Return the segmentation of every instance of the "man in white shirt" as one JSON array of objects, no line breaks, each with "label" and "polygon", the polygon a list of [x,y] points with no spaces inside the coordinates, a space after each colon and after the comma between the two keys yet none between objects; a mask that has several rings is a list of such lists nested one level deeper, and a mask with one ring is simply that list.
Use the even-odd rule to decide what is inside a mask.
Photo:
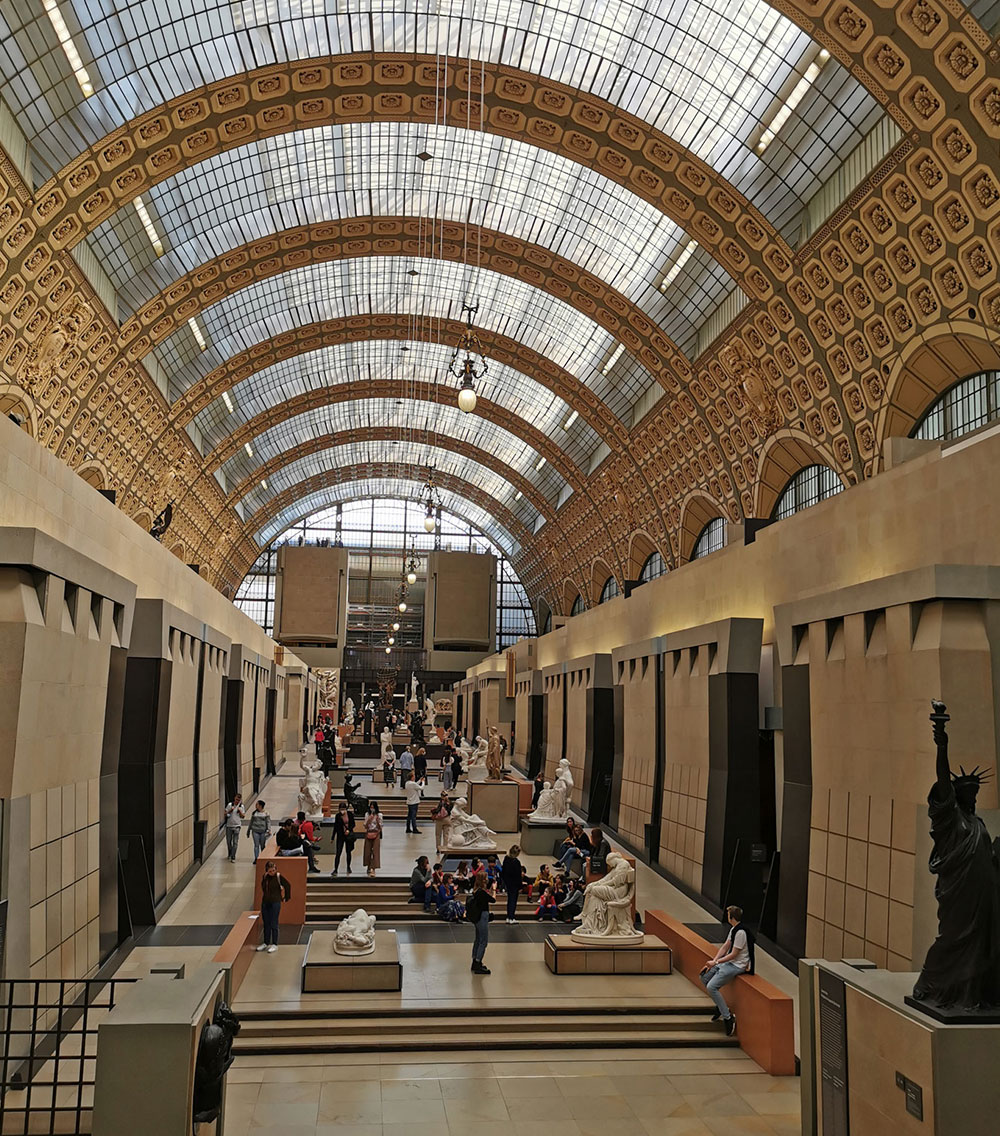
[{"label": "man in white shirt", "polygon": [[727,1036],[733,1036],[736,1028],[736,1020],[721,993],[720,988],[742,974],[754,973],[753,946],[753,936],[742,923],[742,909],[737,906],[730,906],[726,908],[727,919],[731,929],[729,935],[714,957],[707,962],[700,972],[700,979],[717,1008],[712,1020],[722,1018]]},{"label": "man in white shirt", "polygon": [[235,793],[232,802],[225,807],[225,832],[229,862],[235,862],[241,831],[242,821],[245,816],[241,794]]},{"label": "man in white shirt", "polygon": [[422,782],[411,778],[405,785],[405,793],[407,805],[406,833],[421,834],[417,827],[417,815],[419,804],[422,798]]}]

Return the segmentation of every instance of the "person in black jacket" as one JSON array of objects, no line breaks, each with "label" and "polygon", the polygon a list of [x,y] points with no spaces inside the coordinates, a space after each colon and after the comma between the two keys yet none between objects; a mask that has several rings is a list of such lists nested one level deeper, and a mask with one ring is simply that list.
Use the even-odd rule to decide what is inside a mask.
[{"label": "person in black jacket", "polygon": [[492,972],[484,965],[483,960],[488,943],[489,907],[495,900],[495,896],[490,890],[486,873],[481,871],[476,874],[473,892],[466,904],[466,918],[475,927],[475,935],[473,947],[471,971],[476,974],[487,975]]},{"label": "person in black jacket", "polygon": [[525,882],[526,872],[519,858],[521,850],[518,844],[514,844],[509,850],[502,863],[500,875],[507,898],[506,902],[507,912],[506,923],[511,924],[516,923],[516,907],[519,895]]},{"label": "person in black jacket", "polygon": [[335,858],[335,864],[329,875],[333,877],[337,876],[342,853],[346,853],[346,868],[347,874],[352,874],[351,865],[352,854],[355,841],[355,828],[356,820],[354,812],[349,807],[346,801],[342,801],[338,808],[338,812],[334,820]]}]

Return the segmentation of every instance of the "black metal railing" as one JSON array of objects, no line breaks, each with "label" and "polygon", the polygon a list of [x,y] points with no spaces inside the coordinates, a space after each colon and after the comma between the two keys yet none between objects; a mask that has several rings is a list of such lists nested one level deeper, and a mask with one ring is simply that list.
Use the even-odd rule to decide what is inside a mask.
[{"label": "black metal railing", "polygon": [[77,1134],[90,1134],[97,1052],[97,1031],[100,1023],[115,1004],[119,987],[133,983],[132,979],[105,980],[5,980],[0,983],[2,1027],[0,1062],[0,1134],[27,1134],[38,1132]]}]

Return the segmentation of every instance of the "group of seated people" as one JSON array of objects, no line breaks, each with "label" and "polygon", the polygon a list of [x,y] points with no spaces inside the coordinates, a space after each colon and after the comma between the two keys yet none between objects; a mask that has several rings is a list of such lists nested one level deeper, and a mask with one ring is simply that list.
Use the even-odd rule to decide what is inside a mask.
[{"label": "group of seated people", "polygon": [[304,811],[298,811],[296,818],[287,818],[281,822],[275,837],[279,856],[306,856],[308,860],[308,872],[318,873],[320,869],[316,862],[314,852],[319,846],[312,820],[308,820]]},{"label": "group of seated people", "polygon": [[565,873],[554,875],[548,865],[542,865],[533,885],[529,885],[527,893],[530,900],[532,896],[532,886],[537,898],[537,904],[533,916],[540,921],[546,919],[568,922],[576,919],[582,911],[584,895],[584,885],[581,878],[569,876]]},{"label": "group of seated people", "polygon": [[606,870],[607,857],[611,851],[611,846],[598,827],[593,828],[588,836],[580,824],[569,820],[567,824],[567,834],[560,847],[560,853],[556,862],[571,876],[575,871],[584,880],[589,866],[590,872],[603,874]]}]

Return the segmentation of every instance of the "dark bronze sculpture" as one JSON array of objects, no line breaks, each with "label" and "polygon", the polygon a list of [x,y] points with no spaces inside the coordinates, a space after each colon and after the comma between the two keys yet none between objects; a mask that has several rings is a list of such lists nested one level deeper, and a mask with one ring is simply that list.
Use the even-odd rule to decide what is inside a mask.
[{"label": "dark bronze sculpture", "polygon": [[195,1125],[216,1120],[221,1112],[225,1074],[233,1061],[232,1046],[233,1040],[240,1031],[241,1023],[225,1002],[220,1002],[211,1022],[206,1022],[202,1030],[196,1062],[193,1098],[193,1121]]},{"label": "dark bronze sculpture", "polygon": [[155,519],[150,530],[150,535],[159,541],[169,528],[172,521],[173,505],[171,500],[162,511]]},{"label": "dark bronze sculpture", "polygon": [[357,817],[362,817],[367,813],[369,805],[369,798],[359,793],[358,788],[353,781],[351,773],[346,773],[343,788],[344,798]]},{"label": "dark bronze sculpture", "polygon": [[931,718],[937,751],[937,779],[927,796],[933,846],[928,868],[936,877],[935,892],[938,902],[939,929],[913,992],[912,1004],[929,1009],[986,1010],[1000,1006],[1000,877],[998,873],[997,842],[992,842],[985,825],[975,811],[979,787],[988,774],[977,767],[967,774],[961,766],[959,776],[951,773],[945,724],[950,720],[943,703],[934,700]]}]

